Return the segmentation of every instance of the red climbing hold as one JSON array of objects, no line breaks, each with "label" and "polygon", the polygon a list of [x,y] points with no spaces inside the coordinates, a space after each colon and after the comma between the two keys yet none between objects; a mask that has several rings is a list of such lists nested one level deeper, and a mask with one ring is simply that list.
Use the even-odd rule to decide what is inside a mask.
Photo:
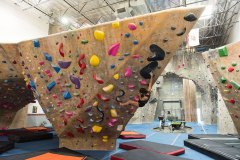
[{"label": "red climbing hold", "polygon": [[60,55],[63,57],[64,57],[63,47],[63,43],[60,43],[59,50]]},{"label": "red climbing hold", "polygon": [[93,77],[95,81],[96,80],[99,84],[103,84],[105,82],[99,77],[97,77],[96,73],[93,73]]},{"label": "red climbing hold", "polygon": [[228,70],[230,72],[234,71],[234,68],[233,67],[229,67]]},{"label": "red climbing hold", "polygon": [[76,118],[78,119],[76,120],[82,124],[84,123],[84,120],[80,118]]},{"label": "red climbing hold", "polygon": [[104,95],[98,94],[97,95],[98,99],[99,99],[103,101],[105,101],[105,102],[110,100],[110,98],[106,97],[102,96]]},{"label": "red climbing hold", "polygon": [[227,83],[226,88],[231,89],[232,87],[232,85],[231,84],[228,84]]},{"label": "red climbing hold", "polygon": [[84,99],[82,98],[80,98],[80,100],[78,104],[77,103],[77,108],[80,108],[84,103]]},{"label": "red climbing hold", "polygon": [[80,70],[80,74],[81,76],[84,72],[85,67],[86,69],[86,64],[87,63],[83,62],[84,57],[85,59],[85,54],[80,54],[78,61],[78,64],[81,69]]},{"label": "red climbing hold", "polygon": [[233,104],[235,103],[235,100],[232,98],[228,101]]}]

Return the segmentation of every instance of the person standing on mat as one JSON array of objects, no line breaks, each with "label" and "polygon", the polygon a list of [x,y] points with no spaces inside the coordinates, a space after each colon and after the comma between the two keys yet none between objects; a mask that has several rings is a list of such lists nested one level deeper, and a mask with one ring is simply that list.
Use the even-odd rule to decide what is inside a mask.
[{"label": "person standing on mat", "polygon": [[119,106],[124,106],[131,105],[137,107],[144,107],[147,102],[149,101],[151,93],[153,77],[153,73],[151,72],[150,74],[151,76],[149,84],[148,89],[142,88],[140,88],[139,93],[140,91],[139,95],[139,99],[138,101],[128,100],[129,101],[122,103],[118,103],[121,105]]}]

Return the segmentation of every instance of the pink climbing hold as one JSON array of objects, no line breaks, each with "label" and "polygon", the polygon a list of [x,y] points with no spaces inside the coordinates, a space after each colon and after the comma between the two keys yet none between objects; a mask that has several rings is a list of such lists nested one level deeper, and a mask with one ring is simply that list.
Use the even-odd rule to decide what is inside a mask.
[{"label": "pink climbing hold", "polygon": [[133,89],[137,86],[134,84],[129,84],[128,87],[128,89]]},{"label": "pink climbing hold", "polygon": [[132,30],[136,30],[137,28],[136,24],[133,23],[129,23],[128,26],[129,29]]},{"label": "pink climbing hold", "polygon": [[140,79],[140,84],[143,85],[147,85],[147,81],[143,79],[141,81]]},{"label": "pink climbing hold", "polygon": [[111,119],[108,123],[108,126],[111,127],[113,127],[117,121],[117,119],[113,118],[115,119]]},{"label": "pink climbing hold", "polygon": [[139,101],[139,97],[137,96],[138,95],[134,96],[134,101],[138,102]]},{"label": "pink climbing hold", "polygon": [[44,72],[48,75],[49,73],[50,75],[50,70],[45,70]]},{"label": "pink climbing hold", "polygon": [[112,45],[111,45],[108,51],[108,54],[112,56],[116,56],[118,52],[120,45],[120,43],[116,43]]},{"label": "pink climbing hold", "polygon": [[39,64],[39,65],[43,66],[41,65],[44,65],[45,62],[44,61],[40,61]]},{"label": "pink climbing hold", "polygon": [[69,117],[73,116],[73,112],[67,112],[66,110],[65,114]]},{"label": "pink climbing hold", "polygon": [[127,78],[131,77],[132,73],[132,71],[130,67],[128,67],[127,69],[126,67],[125,74],[124,73],[125,77],[129,77]]},{"label": "pink climbing hold", "polygon": [[136,59],[140,58],[140,55],[136,54],[134,54],[133,56],[132,54],[132,58]]},{"label": "pink climbing hold", "polygon": [[57,96],[58,95],[54,94],[52,95],[55,100],[57,97]]}]

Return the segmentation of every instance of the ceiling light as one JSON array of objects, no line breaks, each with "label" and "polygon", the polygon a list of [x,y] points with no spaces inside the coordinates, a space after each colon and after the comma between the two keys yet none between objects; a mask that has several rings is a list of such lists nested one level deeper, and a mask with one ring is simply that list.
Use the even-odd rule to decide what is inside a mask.
[{"label": "ceiling light", "polygon": [[66,17],[62,17],[61,20],[62,23],[64,24],[68,24],[69,22],[69,21]]}]

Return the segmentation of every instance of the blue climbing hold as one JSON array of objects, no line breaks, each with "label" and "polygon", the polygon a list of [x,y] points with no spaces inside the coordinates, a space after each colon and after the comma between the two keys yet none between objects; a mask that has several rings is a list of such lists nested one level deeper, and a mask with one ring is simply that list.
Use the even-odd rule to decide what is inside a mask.
[{"label": "blue climbing hold", "polygon": [[66,91],[64,93],[63,91],[63,96],[65,100],[68,99],[72,98],[71,97],[71,96],[70,92]]},{"label": "blue climbing hold", "polygon": [[140,20],[139,25],[142,26],[143,24],[142,20],[141,22]]},{"label": "blue climbing hold", "polygon": [[31,80],[30,81],[29,86],[30,84],[31,88],[36,89],[35,83]]},{"label": "blue climbing hold", "polygon": [[47,86],[47,88],[50,92],[52,89],[56,84],[56,83],[57,82],[54,81],[50,82]]},{"label": "blue climbing hold", "polygon": [[130,33],[126,33],[125,36],[127,38],[131,37],[130,36]]},{"label": "blue climbing hold", "polygon": [[52,62],[52,55],[51,57],[48,53],[44,53],[45,57],[45,59],[51,62]]},{"label": "blue climbing hold", "polygon": [[61,69],[60,67],[52,64],[51,65],[56,72],[59,73]]},{"label": "blue climbing hold", "polygon": [[33,40],[33,44],[35,48],[39,48],[40,46],[39,40]]},{"label": "blue climbing hold", "polygon": [[110,68],[111,66],[111,69],[115,68],[115,64],[111,64]]},{"label": "blue climbing hold", "polygon": [[133,43],[135,45],[137,45],[139,43],[138,40],[134,40]]}]

